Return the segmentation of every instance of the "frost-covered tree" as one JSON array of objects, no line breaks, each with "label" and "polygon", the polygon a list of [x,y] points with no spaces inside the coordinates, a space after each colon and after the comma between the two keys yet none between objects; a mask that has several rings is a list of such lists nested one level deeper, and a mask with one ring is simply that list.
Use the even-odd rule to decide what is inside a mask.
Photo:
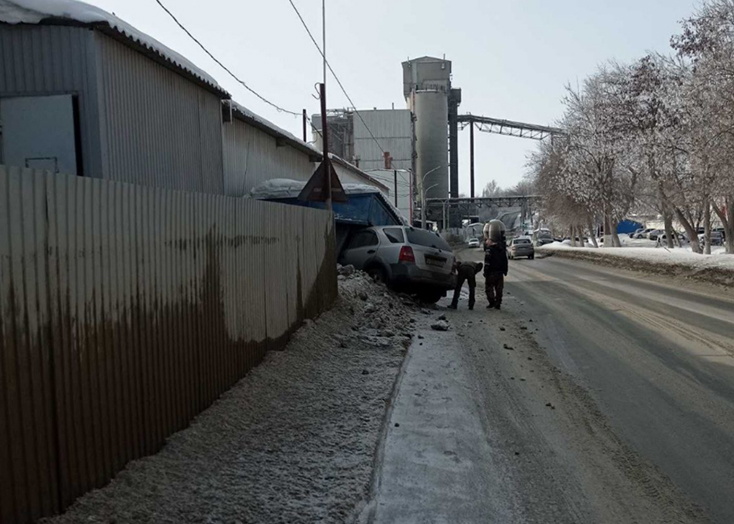
[{"label": "frost-covered tree", "polygon": [[734,253],[734,145],[734,0],[710,0],[705,2],[694,16],[683,22],[681,34],[673,37],[672,45],[680,58],[690,63],[692,72],[688,84],[689,90],[682,103],[687,108],[691,119],[689,134],[692,175],[700,181],[703,188],[700,196],[703,202],[704,218],[707,239],[710,234],[710,208],[714,210],[725,228],[728,253]]}]

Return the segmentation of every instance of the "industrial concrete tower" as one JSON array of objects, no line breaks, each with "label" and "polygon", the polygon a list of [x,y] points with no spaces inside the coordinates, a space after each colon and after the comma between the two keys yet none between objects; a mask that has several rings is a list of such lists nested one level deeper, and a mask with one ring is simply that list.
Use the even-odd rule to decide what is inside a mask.
[{"label": "industrial concrete tower", "polygon": [[[429,57],[423,57],[403,62],[404,94],[409,108],[415,116],[416,155],[416,186],[418,200],[424,186],[427,198],[437,198],[458,197],[458,161],[453,158],[457,156],[456,136],[449,137],[449,118],[456,117],[461,99],[461,90],[451,88],[451,61]],[[451,155],[449,155],[449,141],[451,137]]]}]

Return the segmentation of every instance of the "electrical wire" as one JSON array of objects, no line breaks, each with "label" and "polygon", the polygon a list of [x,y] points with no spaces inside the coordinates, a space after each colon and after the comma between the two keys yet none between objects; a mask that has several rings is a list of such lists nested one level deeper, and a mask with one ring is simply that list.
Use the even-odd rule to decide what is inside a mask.
[{"label": "electrical wire", "polygon": [[289,1],[313,43],[316,47],[334,78],[345,96],[351,105],[361,121],[380,150],[385,154],[385,151],[370,129],[367,125],[362,116],[356,108],[356,106],[349,95],[325,56],[323,51],[315,39],[302,16],[293,1],[294,0],[289,0]]},{"label": "electrical wire", "polygon": [[277,111],[282,112],[296,116],[301,116],[301,112],[294,112],[281,107],[265,98],[253,89],[247,85],[244,81],[239,78],[207,49],[176,17],[160,0],[155,0],[156,2],[173,20],[201,49],[236,81],[262,101],[276,109]]}]

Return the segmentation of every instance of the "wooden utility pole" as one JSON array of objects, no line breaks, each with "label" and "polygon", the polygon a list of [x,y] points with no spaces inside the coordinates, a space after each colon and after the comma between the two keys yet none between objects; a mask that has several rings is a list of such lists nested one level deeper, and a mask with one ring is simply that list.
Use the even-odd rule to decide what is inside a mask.
[{"label": "wooden utility pole", "polygon": [[326,108],[326,87],[323,82],[320,86],[320,97],[321,109],[323,154],[323,161],[325,169],[326,189],[326,206],[327,210],[332,211],[332,185],[331,172],[332,170],[328,147],[328,134]]},{"label": "wooden utility pole", "polygon": [[303,109],[302,114],[303,120],[302,125],[302,129],[303,141],[305,142],[309,141],[307,139],[307,113],[306,109]]}]

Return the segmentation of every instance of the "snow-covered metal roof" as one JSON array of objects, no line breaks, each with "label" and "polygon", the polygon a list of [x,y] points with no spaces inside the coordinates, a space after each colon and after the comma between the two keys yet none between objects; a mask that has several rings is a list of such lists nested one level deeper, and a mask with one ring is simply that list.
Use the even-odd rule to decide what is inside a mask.
[{"label": "snow-covered metal roof", "polygon": [[9,24],[72,24],[92,27],[113,32],[141,46],[164,60],[189,74],[227,98],[230,94],[220,86],[213,77],[176,52],[116,16],[96,7],[77,0],[0,0],[0,21]]}]

